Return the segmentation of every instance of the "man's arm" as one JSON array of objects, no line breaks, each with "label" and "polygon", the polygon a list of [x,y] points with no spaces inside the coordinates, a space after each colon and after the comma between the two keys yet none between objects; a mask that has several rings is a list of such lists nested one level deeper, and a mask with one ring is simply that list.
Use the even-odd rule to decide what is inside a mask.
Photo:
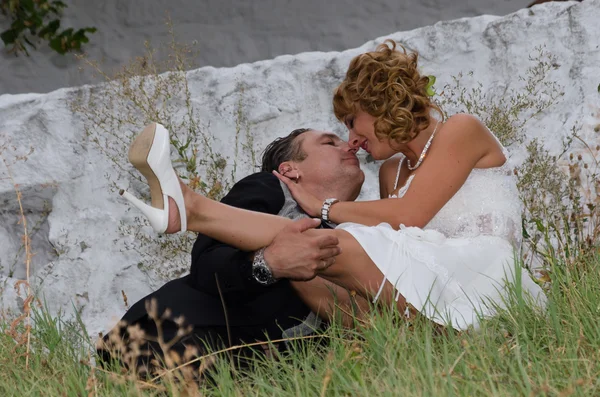
[{"label": "man's arm", "polygon": [[[261,285],[252,276],[252,264],[254,253],[239,250],[203,235],[199,235],[192,252],[192,261],[190,281],[193,287],[215,295],[219,294],[216,281],[217,277],[222,293],[230,299],[244,299],[254,294],[263,292],[269,288],[277,288],[280,282],[270,286]],[[332,264],[339,251],[337,239],[330,236],[311,237],[301,234],[305,229],[318,226],[319,222],[308,219],[304,219],[283,230],[265,251],[265,258],[275,278],[289,278],[299,280],[307,280],[315,277],[317,270]],[[245,178],[236,184],[222,202],[237,207],[255,211],[276,214],[280,211],[285,199],[278,179],[270,173],[258,173]],[[235,219],[231,219],[231,227],[235,227]]]},{"label": "man's arm", "polygon": [[[261,288],[260,284],[252,279],[252,265],[253,253],[240,250],[203,235],[199,234],[192,250],[191,278],[190,282],[193,287],[215,295],[219,294],[216,282],[217,276],[222,293],[228,294],[244,290],[250,293]],[[277,178],[267,173],[257,173],[240,180],[221,201],[226,204],[245,209],[272,214],[278,214],[284,202],[284,196]],[[231,227],[235,227],[235,220],[232,218]]]}]

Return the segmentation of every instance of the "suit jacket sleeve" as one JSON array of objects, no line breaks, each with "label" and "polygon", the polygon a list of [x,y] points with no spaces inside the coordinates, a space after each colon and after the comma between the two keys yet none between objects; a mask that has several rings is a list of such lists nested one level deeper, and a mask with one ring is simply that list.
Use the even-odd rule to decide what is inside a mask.
[{"label": "suit jacket sleeve", "polygon": [[[266,289],[276,288],[287,280],[282,280],[271,286],[264,286],[255,281],[252,276],[252,253],[238,249],[203,235],[199,234],[192,251],[192,260],[190,276],[190,282],[192,287],[213,295],[219,296],[219,289],[217,285],[217,279],[221,292],[228,303],[242,302],[259,293],[264,293]],[[278,214],[282,207],[285,199],[279,180],[273,174],[262,172],[247,177],[236,183],[229,193],[220,201],[233,206],[250,210],[272,214]],[[231,219],[232,227],[235,227],[235,219]]]}]

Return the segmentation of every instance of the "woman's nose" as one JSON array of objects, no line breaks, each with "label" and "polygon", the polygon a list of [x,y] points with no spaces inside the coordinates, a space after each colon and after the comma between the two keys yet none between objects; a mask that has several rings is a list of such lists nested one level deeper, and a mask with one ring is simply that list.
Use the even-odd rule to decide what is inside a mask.
[{"label": "woman's nose", "polygon": [[349,132],[349,136],[348,145],[353,149],[358,149],[359,147],[359,138],[351,129]]},{"label": "woman's nose", "polygon": [[350,146],[349,142],[346,146],[345,150],[349,153],[351,153],[356,154],[358,151],[358,147]]}]

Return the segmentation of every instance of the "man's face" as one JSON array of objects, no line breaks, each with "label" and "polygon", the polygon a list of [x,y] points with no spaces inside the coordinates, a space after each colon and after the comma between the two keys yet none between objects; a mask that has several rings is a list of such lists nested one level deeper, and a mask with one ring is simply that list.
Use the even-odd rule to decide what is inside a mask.
[{"label": "man's face", "polygon": [[295,164],[298,174],[303,181],[325,187],[329,186],[338,190],[342,186],[350,191],[359,192],[364,180],[364,173],[360,168],[360,164],[356,154],[357,149],[349,146],[347,142],[330,132],[316,131],[311,130],[304,133],[298,137],[302,150],[307,155],[304,160]]}]

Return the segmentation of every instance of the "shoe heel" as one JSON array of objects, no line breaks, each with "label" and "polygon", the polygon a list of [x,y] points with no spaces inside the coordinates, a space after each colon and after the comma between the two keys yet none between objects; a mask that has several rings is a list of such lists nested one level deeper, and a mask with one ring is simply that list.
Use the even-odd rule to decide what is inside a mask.
[{"label": "shoe heel", "polygon": [[159,209],[163,209],[165,204],[163,198],[163,194],[158,177],[156,175],[153,171],[148,162],[149,155],[155,136],[157,125],[156,123],[151,123],[145,127],[143,131],[136,137],[131,146],[128,155],[129,161],[146,179],[149,185],[151,197],[151,206]]},{"label": "shoe heel", "polygon": [[187,231],[187,223],[183,193],[179,180],[170,160],[170,144],[169,133],[163,125],[157,123],[153,123],[146,126],[133,142],[128,155],[130,163],[145,177],[150,187],[151,201],[151,207],[146,204],[124,190],[120,194],[142,211],[149,219],[155,230],[159,233],[164,233],[168,227],[169,211],[169,197],[173,199],[179,212],[181,231]]},{"label": "shoe heel", "polygon": [[126,199],[143,213],[148,219],[151,225],[156,232],[160,233],[164,233],[168,226],[168,200],[165,209],[158,209],[146,204],[133,195],[126,191],[122,189],[119,192],[120,195]]}]

